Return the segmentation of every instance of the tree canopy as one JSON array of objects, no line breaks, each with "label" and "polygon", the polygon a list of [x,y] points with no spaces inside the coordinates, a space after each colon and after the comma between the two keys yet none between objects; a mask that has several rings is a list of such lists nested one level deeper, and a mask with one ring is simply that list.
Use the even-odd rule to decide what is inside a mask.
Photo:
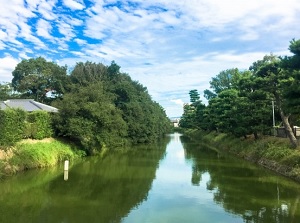
[{"label": "tree canopy", "polygon": [[[272,54],[266,55],[260,60],[253,62],[249,69],[241,71],[235,68],[222,71],[210,80],[210,89],[204,90],[204,96],[208,101],[207,105],[202,104],[197,108],[192,100],[190,104],[185,105],[180,126],[186,128],[196,128],[208,131],[214,130],[229,133],[238,136],[242,136],[246,137],[250,134],[254,134],[255,138],[259,138],[259,134],[271,134],[273,126],[273,118],[276,119],[278,125],[283,124],[291,143],[294,148],[298,146],[298,142],[292,130],[293,125],[299,125],[300,105],[300,40],[293,40],[290,43],[289,49],[293,55],[284,57],[276,56]],[[273,117],[272,110],[272,100],[275,105],[275,112]]]},{"label": "tree canopy", "polygon": [[53,92],[57,96],[63,94],[67,85],[68,77],[66,73],[66,67],[59,66],[53,62],[49,62],[41,57],[36,58],[25,59],[20,62],[16,67],[12,73],[13,77],[12,82],[12,87],[17,91],[24,95],[21,97],[33,98],[38,101],[43,102],[47,99],[47,92]]},{"label": "tree canopy", "polygon": [[[39,57],[34,59],[24,60],[19,63],[13,72],[12,86],[20,93],[20,98],[33,98],[39,102],[48,103],[58,108],[59,112],[53,115],[53,125],[54,131],[57,136],[66,137],[80,144],[88,153],[93,154],[98,152],[103,148],[114,148],[134,143],[146,143],[153,142],[157,140],[170,130],[170,122],[163,108],[151,98],[146,87],[137,82],[132,80],[129,75],[120,71],[120,66],[113,61],[108,66],[101,63],[85,62],[78,62],[68,76],[66,72],[67,68],[59,66],[55,63],[46,61],[44,58]],[[49,97],[46,92],[53,92],[55,96]],[[6,87],[1,85],[1,92],[6,92]]]}]

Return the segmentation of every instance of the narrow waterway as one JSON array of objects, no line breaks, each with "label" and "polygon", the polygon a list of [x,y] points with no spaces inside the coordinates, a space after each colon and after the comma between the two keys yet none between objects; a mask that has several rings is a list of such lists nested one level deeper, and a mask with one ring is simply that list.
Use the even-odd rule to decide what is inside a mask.
[{"label": "narrow waterway", "polygon": [[129,149],[109,152],[102,157],[92,157],[71,165],[68,175],[68,180],[64,180],[63,166],[55,168],[29,171],[4,180],[0,182],[0,222],[6,223],[31,222],[52,223],[113,222],[136,223],[159,223],[228,222],[232,223],[239,222],[300,222],[300,185],[292,181],[249,163],[216,151],[209,149],[204,145],[198,145],[176,133],[169,136],[165,141],[155,145],[142,146]]}]

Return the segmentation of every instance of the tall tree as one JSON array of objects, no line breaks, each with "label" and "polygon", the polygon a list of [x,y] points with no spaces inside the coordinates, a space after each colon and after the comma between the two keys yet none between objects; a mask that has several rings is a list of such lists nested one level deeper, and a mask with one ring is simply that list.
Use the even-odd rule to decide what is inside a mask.
[{"label": "tall tree", "polygon": [[170,126],[170,122],[161,106],[152,100],[145,87],[135,81],[132,81],[129,75],[120,72],[117,64],[114,62],[109,66],[87,62],[85,63],[77,63],[70,75],[71,87],[69,92],[64,94],[61,101],[56,101],[53,105],[59,108],[60,112],[56,116],[55,126],[58,134],[66,136],[78,141],[91,153],[96,152],[105,146],[110,148],[122,145],[127,142],[134,143],[144,143],[153,142],[169,131]]},{"label": "tall tree", "polygon": [[12,81],[12,85],[15,90],[21,93],[26,97],[34,98],[35,100],[43,102],[46,98],[46,94],[49,92],[54,92],[56,96],[60,95],[64,92],[64,88],[68,79],[66,72],[66,67],[59,66],[53,62],[49,62],[41,57],[36,58],[32,58],[28,60],[24,59],[17,65],[12,73],[13,77]]},{"label": "tall tree", "polygon": [[184,107],[184,112],[181,118],[179,123],[182,128],[199,128],[197,129],[205,128],[206,130],[205,117],[205,106],[200,99],[200,94],[199,96],[198,90],[194,89],[189,91],[190,99],[190,104],[185,104]]},{"label": "tall tree", "polygon": [[189,94],[190,96],[190,102],[193,103],[194,103],[200,100],[200,96],[197,90],[195,88],[194,90],[190,90]]},{"label": "tall tree", "polygon": [[289,50],[295,55],[283,57],[282,60],[282,69],[286,76],[290,81],[286,82],[286,91],[284,92],[284,96],[286,100],[285,104],[290,113],[296,115],[300,115],[300,38],[299,40],[295,40],[293,39],[290,43],[290,45]]},{"label": "tall tree", "polygon": [[64,95],[62,100],[56,101],[53,103],[61,111],[55,115],[55,119],[54,123],[56,128],[57,134],[62,136],[66,136],[78,142],[91,154],[95,153],[105,147],[119,146],[126,144],[127,129],[127,125],[123,119],[121,111],[114,106],[113,101],[113,95],[109,93],[101,82],[97,82],[83,87],[79,87]]},{"label": "tall tree", "polygon": [[267,55],[261,60],[256,61],[249,69],[253,72],[253,80],[256,87],[266,92],[271,93],[275,101],[283,124],[286,130],[289,139],[293,147],[296,148],[298,145],[297,139],[293,133],[291,126],[289,122],[289,118],[291,114],[286,111],[284,106],[286,102],[284,96],[284,92],[286,92],[293,81],[293,78],[290,78],[284,71],[281,66],[281,60],[277,57],[271,54],[272,55]]},{"label": "tall tree", "polygon": [[238,87],[237,85],[242,73],[236,68],[231,68],[233,69],[228,69],[220,72],[215,78],[214,76],[210,82],[210,86],[216,94],[218,94],[224,90],[231,89],[237,89]]}]

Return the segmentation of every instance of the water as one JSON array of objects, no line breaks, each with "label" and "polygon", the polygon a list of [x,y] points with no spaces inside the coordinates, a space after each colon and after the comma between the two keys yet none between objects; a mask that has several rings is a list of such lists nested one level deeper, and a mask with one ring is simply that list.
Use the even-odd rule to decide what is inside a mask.
[{"label": "water", "polygon": [[244,161],[209,149],[204,145],[195,144],[175,133],[169,136],[168,140],[157,145],[143,146],[126,150],[110,152],[101,158],[93,157],[71,165],[69,172],[69,179],[64,182],[63,165],[56,168],[29,171],[22,173],[0,182],[0,222],[14,223],[23,222],[61,223],[102,222],[146,223],[207,222],[279,222],[300,222],[300,185],[292,181]]}]

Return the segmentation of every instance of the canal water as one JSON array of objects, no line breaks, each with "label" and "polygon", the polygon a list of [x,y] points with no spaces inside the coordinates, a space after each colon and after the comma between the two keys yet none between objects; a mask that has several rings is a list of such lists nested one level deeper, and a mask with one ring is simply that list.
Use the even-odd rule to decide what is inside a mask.
[{"label": "canal water", "polygon": [[200,223],[210,222],[219,223],[251,222],[284,223],[300,222],[300,185],[292,181],[244,161],[208,148],[207,146],[194,143],[183,137],[178,133],[174,133],[158,144],[138,147],[110,152],[100,157],[92,157],[76,163],[71,164],[68,175],[68,180],[64,180],[63,166],[47,169],[28,171],[0,181],[0,223],[36,222],[47,223],[113,223],[117,222],[132,223]]}]

